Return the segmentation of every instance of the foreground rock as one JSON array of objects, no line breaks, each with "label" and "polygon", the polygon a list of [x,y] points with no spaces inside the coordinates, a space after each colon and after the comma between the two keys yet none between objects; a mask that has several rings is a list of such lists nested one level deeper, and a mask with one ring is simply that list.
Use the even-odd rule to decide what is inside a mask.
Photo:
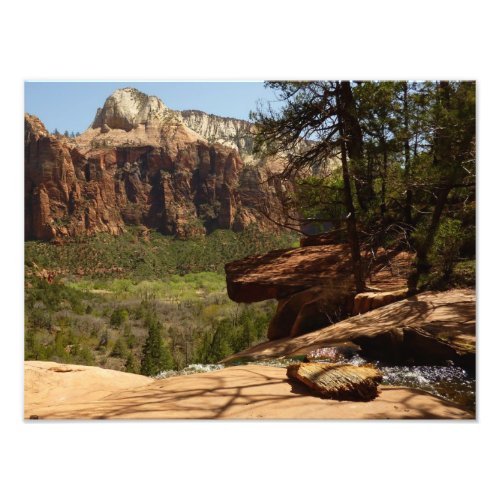
[{"label": "foreground rock", "polygon": [[340,400],[369,401],[375,398],[378,393],[378,385],[382,380],[382,373],[374,367],[369,365],[357,366],[345,364],[323,363],[301,363],[288,366],[287,371],[287,376],[303,383],[313,391],[325,396]]},{"label": "foreground rock", "polygon": [[226,363],[239,357],[268,358],[284,356],[305,355],[316,349],[326,347],[334,347],[346,342],[350,342],[360,347],[360,354],[365,357],[396,362],[445,363],[448,359],[464,367],[475,367],[475,337],[476,316],[475,291],[470,289],[457,289],[444,292],[426,292],[388,305],[361,315],[352,317],[322,329],[298,337],[274,340],[257,345],[226,359]]},{"label": "foreground rock", "polygon": [[298,384],[290,383],[283,368],[250,365],[229,368],[209,373],[189,375],[154,381],[145,377],[91,367],[39,362],[25,362],[25,418],[54,419],[309,419],[432,419],[437,418],[466,420],[474,416],[455,405],[421,391],[395,387],[383,387],[379,396],[372,402],[333,401],[312,396]]}]

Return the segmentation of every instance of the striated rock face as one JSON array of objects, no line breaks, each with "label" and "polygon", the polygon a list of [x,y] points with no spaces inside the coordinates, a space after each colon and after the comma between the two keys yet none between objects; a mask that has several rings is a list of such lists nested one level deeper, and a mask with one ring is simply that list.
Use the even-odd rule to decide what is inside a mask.
[{"label": "striated rock face", "polygon": [[[219,228],[241,230],[253,224],[268,228],[272,224],[260,215],[259,209],[264,206],[271,210],[278,210],[277,195],[280,185],[266,180],[272,165],[244,165],[237,148],[229,141],[229,148],[216,140],[212,143],[187,126],[187,122],[194,124],[191,111],[186,120],[177,112],[170,111],[158,98],[128,88],[115,91],[98,111],[91,127],[74,140],[49,135],[39,118],[25,114],[25,233],[27,239],[57,240],[69,236],[91,235],[99,232],[120,233],[126,224],[140,224],[182,238],[203,234]],[[197,129],[213,138],[224,129],[200,120]],[[245,128],[242,123],[239,127],[227,126],[224,132],[235,137]]]},{"label": "striated rock face", "polygon": [[251,155],[253,151],[252,123],[243,120],[221,117],[194,110],[181,111],[180,114],[186,126],[193,130],[203,137],[211,143],[215,142],[230,147],[237,149],[241,155]]},{"label": "striated rock face", "polygon": [[302,383],[318,394],[340,400],[370,401],[378,396],[378,385],[382,380],[382,374],[376,367],[369,365],[359,366],[344,364],[307,362],[288,366],[287,371],[287,376]]}]

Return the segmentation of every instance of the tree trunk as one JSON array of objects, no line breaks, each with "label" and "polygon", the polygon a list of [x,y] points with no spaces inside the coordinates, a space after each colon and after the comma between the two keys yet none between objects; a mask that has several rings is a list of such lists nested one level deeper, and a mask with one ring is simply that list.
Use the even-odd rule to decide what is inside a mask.
[{"label": "tree trunk", "polygon": [[381,142],[382,142],[383,154],[383,169],[381,179],[381,206],[380,208],[382,221],[386,220],[385,219],[386,213],[386,187],[387,179],[388,161],[387,144],[384,136]]},{"label": "tree trunk", "polygon": [[431,223],[427,231],[425,240],[421,244],[417,246],[416,265],[415,271],[411,273],[408,279],[408,287],[411,292],[415,292],[417,288],[419,278],[423,274],[429,271],[430,267],[428,260],[428,256],[433,244],[439,225],[442,213],[446,204],[448,195],[452,187],[447,186],[440,189],[436,202],[432,216]]},{"label": "tree trunk", "polygon": [[354,97],[352,91],[351,86],[349,81],[341,81],[339,90],[342,103],[343,117],[342,117],[344,129],[347,151],[349,158],[353,164],[353,178],[356,191],[356,196],[360,207],[363,211],[367,211],[367,190],[362,181],[362,171],[361,164],[363,152],[363,140],[361,127],[358,120]]},{"label": "tree trunk", "polygon": [[346,113],[339,88],[337,85],[336,97],[338,112],[339,127],[341,138],[340,142],[343,183],[344,202],[348,213],[346,220],[348,238],[351,249],[351,254],[356,291],[358,294],[366,289],[363,270],[356,220],[356,215],[352,197],[350,175],[347,160],[346,134],[344,117]]},{"label": "tree trunk", "polygon": [[412,212],[413,194],[410,185],[410,144],[409,139],[410,135],[409,130],[409,121],[408,98],[408,84],[405,80],[403,84],[403,103],[404,125],[404,166],[404,174],[406,189],[406,194],[404,214],[405,222],[411,226],[413,223]]},{"label": "tree trunk", "polygon": [[[454,168],[450,163],[452,154],[451,147],[451,142],[449,132],[445,133],[442,128],[438,126],[435,133],[434,140],[434,167],[441,170],[441,178],[440,185],[437,189],[437,196],[435,205],[430,224],[427,230],[425,238],[423,242],[417,245],[416,266],[415,271],[411,273],[408,279],[408,287],[412,293],[417,289],[419,277],[430,269],[430,265],[428,261],[428,256],[431,250],[439,226],[442,213],[446,204],[448,195],[452,188],[454,181]],[[440,80],[438,90],[438,99],[441,107],[448,111],[450,107],[449,82]]]}]

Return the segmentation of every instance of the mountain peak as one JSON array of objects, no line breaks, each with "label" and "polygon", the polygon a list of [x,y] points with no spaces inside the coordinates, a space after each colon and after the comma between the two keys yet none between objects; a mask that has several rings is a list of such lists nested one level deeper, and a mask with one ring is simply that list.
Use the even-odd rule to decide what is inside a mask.
[{"label": "mountain peak", "polygon": [[100,128],[121,129],[128,132],[141,124],[160,119],[165,118],[169,110],[161,100],[155,96],[149,96],[134,88],[128,87],[122,89],[118,89],[111,94],[106,100],[103,107],[98,109],[93,123],[92,128]]}]

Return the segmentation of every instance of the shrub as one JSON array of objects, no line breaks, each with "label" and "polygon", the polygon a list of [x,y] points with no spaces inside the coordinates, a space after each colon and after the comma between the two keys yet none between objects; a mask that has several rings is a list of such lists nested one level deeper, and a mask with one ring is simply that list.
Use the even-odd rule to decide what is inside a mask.
[{"label": "shrub", "polygon": [[139,371],[137,363],[133,353],[130,352],[128,355],[125,366],[126,371],[130,373],[138,373]]},{"label": "shrub", "polygon": [[123,337],[119,337],[116,341],[113,348],[111,352],[111,356],[114,357],[122,358],[126,358],[128,354],[128,347],[126,342],[124,338]]},{"label": "shrub", "polygon": [[460,249],[464,235],[461,222],[454,219],[444,219],[441,223],[437,232],[430,258],[432,264],[445,280],[449,279],[452,273],[454,267],[458,260]]},{"label": "shrub", "polygon": [[128,311],[125,309],[115,309],[111,315],[110,320],[111,327],[112,326],[117,328],[122,325],[128,320],[129,316]]}]

